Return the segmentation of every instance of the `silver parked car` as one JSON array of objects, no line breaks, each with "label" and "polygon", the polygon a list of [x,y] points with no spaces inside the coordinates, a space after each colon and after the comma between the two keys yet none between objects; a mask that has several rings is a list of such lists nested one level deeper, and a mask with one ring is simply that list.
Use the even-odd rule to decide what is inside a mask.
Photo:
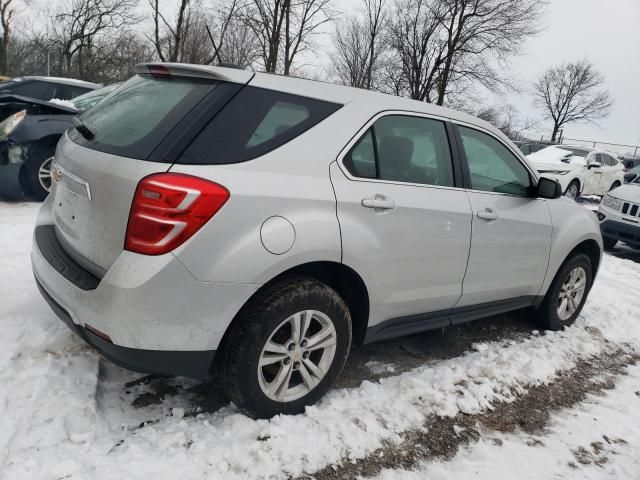
[{"label": "silver parked car", "polygon": [[52,191],[42,207],[35,227],[32,260],[37,284],[53,309],[77,334],[112,361],[132,370],[198,377],[216,375],[229,398],[242,410],[258,417],[298,412],[320,399],[341,372],[352,345],[443,327],[527,307],[547,329],[560,329],[574,322],[586,299],[600,262],[602,242],[595,214],[562,197],[558,182],[538,177],[515,146],[496,129],[475,117],[432,105],[358,89],[229,68],[170,64],[139,65],[137,74],[101,104],[84,115],[60,141],[54,161]]}]

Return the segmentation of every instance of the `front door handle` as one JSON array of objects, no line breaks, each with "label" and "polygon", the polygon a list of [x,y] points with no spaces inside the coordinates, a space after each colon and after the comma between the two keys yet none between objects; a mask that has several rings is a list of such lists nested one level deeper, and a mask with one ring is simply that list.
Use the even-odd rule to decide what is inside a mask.
[{"label": "front door handle", "polygon": [[373,197],[369,198],[364,198],[361,203],[363,207],[376,209],[377,210],[387,210],[394,209],[396,205],[395,201],[382,195],[377,194]]},{"label": "front door handle", "polygon": [[477,217],[484,220],[490,221],[497,220],[499,216],[497,212],[489,208],[486,208],[485,210],[477,212]]}]

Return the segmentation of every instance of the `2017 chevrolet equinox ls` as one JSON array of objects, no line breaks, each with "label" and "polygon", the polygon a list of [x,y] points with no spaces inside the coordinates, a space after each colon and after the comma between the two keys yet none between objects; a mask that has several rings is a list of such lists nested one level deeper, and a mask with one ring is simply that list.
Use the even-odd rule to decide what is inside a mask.
[{"label": "2017 chevrolet equinox ls", "polygon": [[33,269],[42,294],[63,321],[110,360],[131,370],[198,377],[216,376],[230,399],[242,410],[257,417],[300,412],[321,398],[342,370],[352,345],[456,324],[528,307],[547,329],[560,329],[576,320],[590,290],[601,256],[602,242],[595,214],[564,198],[555,180],[539,178],[517,149],[499,131],[473,116],[419,102],[342,86],[221,67],[169,64],[138,65],[136,75],[103,103],[82,116],[59,142],[52,170],[53,190],[42,206],[34,232]]}]

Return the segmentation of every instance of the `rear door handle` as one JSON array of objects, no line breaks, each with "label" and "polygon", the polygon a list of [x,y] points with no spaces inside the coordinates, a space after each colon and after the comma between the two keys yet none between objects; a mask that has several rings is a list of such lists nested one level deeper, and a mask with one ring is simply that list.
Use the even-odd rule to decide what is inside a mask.
[{"label": "rear door handle", "polygon": [[484,220],[490,221],[497,220],[499,216],[497,212],[491,209],[487,208],[485,210],[477,212],[477,217]]},{"label": "rear door handle", "polygon": [[376,209],[377,210],[387,210],[394,209],[396,205],[394,200],[381,195],[376,195],[371,198],[364,198],[361,203],[363,207]]}]

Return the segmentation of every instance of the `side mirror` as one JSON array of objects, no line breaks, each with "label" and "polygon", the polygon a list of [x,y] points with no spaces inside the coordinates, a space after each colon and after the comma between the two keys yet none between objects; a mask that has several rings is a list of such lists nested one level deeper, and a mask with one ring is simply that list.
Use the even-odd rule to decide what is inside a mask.
[{"label": "side mirror", "polygon": [[551,199],[556,199],[562,197],[562,188],[559,182],[555,180],[545,177],[541,177],[538,182],[536,196],[540,198]]},{"label": "side mirror", "polygon": [[600,162],[594,161],[588,165],[588,169],[599,168],[603,165]]}]

